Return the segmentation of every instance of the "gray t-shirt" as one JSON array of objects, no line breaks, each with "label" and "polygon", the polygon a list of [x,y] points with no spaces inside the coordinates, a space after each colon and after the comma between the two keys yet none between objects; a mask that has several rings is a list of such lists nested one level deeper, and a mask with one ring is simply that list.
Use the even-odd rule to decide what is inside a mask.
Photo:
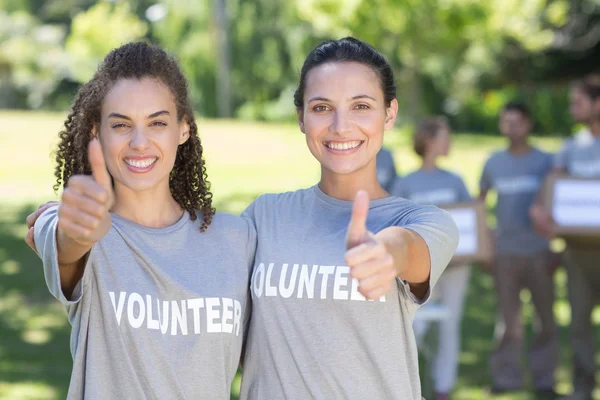
[{"label": "gray t-shirt", "polygon": [[600,178],[600,137],[590,135],[584,139],[579,140],[575,138],[568,139],[560,152],[556,154],[554,161],[555,166],[565,169],[568,174],[577,177],[596,178]]},{"label": "gray t-shirt", "polygon": [[157,229],[144,227],[114,215],[109,233],[92,247],[85,267],[85,271],[70,300],[66,299],[60,287],[56,248],[57,206],[41,214],[35,225],[35,241],[44,265],[45,278],[50,291],[66,308],[72,328],[71,341],[73,365],[68,399],[229,399],[231,385],[238,366],[249,313],[248,283],[256,246],[256,232],[251,222],[236,216],[217,213],[207,231],[200,233],[201,217],[192,222],[187,212],[173,226]]},{"label": "gray t-shirt", "polygon": [[[259,238],[251,285],[253,307],[243,372],[241,399],[261,400],[266,399],[397,399],[406,400],[421,399],[417,352],[411,320],[420,302],[411,292],[407,283],[398,279],[392,291],[376,301],[367,301],[357,290],[357,281],[349,278],[349,267],[345,266],[345,237],[351,214],[352,202],[335,199],[323,193],[317,186],[307,189],[275,195],[262,195],[241,214],[254,220]],[[407,200],[391,196],[371,201],[367,224],[368,229],[375,233],[389,226],[402,226],[413,230],[424,238],[429,248],[431,260],[430,287],[434,285],[452,257],[458,242],[457,228],[449,214],[433,206],[419,206]]]},{"label": "gray t-shirt", "polygon": [[392,153],[388,150],[384,148],[381,148],[377,155],[376,160],[377,178],[380,184],[385,190],[389,192],[393,183],[396,178],[396,170],[394,161]]},{"label": "gray t-shirt", "polygon": [[402,178],[397,178],[390,193],[394,196],[405,198],[419,204],[430,204],[439,206],[453,204],[461,202],[469,202],[472,200],[462,179],[457,175],[442,169],[437,168],[430,170],[420,169],[409,174]]},{"label": "gray t-shirt", "polygon": [[533,148],[529,153],[518,155],[513,155],[507,150],[498,151],[489,158],[484,167],[480,182],[481,191],[495,190],[498,196],[496,208],[497,227],[496,232],[496,250],[498,254],[531,255],[548,249],[548,240],[540,236],[534,231],[529,214],[529,210],[546,176],[552,170],[552,155]]}]

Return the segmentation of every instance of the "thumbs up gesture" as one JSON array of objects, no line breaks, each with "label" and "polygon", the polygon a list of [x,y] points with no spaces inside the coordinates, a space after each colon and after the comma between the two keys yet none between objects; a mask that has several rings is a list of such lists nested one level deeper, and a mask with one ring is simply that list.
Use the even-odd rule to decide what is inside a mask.
[{"label": "thumbs up gesture", "polygon": [[394,264],[394,259],[383,242],[367,230],[366,224],[369,208],[369,198],[367,193],[361,190],[357,194],[353,206],[351,218],[348,228],[346,239],[347,250],[345,256],[345,260],[350,269],[351,277],[357,279],[359,283],[358,291],[368,299],[376,299],[386,294],[392,287],[398,274]]},{"label": "thumbs up gesture", "polygon": [[112,187],[111,177],[108,172],[100,144],[97,138],[90,140],[88,148],[88,156],[92,171],[92,176],[84,175],[75,175],[71,176],[63,193],[60,206],[58,210],[58,229],[66,236],[80,244],[90,246],[102,238],[110,229],[111,221],[109,210],[112,205],[114,197]]}]

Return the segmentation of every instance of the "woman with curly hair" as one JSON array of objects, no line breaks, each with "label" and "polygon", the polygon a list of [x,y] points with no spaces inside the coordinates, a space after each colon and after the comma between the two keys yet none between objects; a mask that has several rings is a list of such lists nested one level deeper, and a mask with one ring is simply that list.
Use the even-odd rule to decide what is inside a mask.
[{"label": "woman with curly hair", "polygon": [[143,43],[130,43],[110,52],[92,79],[80,88],[62,132],[56,158],[56,190],[64,186],[60,205],[47,208],[35,222],[34,235],[50,292],[66,307],[72,328],[71,347],[73,366],[68,398],[104,399],[113,398],[229,398],[229,391],[238,366],[248,317],[247,305],[248,281],[256,243],[255,228],[243,218],[215,212],[212,205],[200,140],[187,92],[187,83],[176,62],[160,48]]}]

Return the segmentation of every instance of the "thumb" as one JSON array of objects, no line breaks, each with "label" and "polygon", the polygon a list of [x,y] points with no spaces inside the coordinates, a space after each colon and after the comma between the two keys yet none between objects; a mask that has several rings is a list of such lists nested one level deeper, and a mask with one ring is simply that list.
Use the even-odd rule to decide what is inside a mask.
[{"label": "thumb", "polygon": [[98,139],[95,138],[90,141],[88,148],[88,158],[91,168],[93,177],[95,181],[109,191],[109,193],[112,192],[112,184],[111,177],[107,170],[105,161],[101,146]]},{"label": "thumb", "polygon": [[366,224],[369,208],[369,198],[367,192],[363,190],[357,192],[353,206],[352,211],[351,219],[349,223],[346,240],[346,244],[348,249],[355,247],[364,242],[368,235]]}]

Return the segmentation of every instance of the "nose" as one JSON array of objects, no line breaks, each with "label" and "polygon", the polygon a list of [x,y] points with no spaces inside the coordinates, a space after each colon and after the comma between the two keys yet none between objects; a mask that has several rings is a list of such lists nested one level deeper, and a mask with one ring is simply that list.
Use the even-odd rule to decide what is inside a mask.
[{"label": "nose", "polygon": [[149,147],[150,143],[143,129],[141,128],[136,128],[131,139],[129,144],[132,149],[139,151],[145,150]]},{"label": "nose", "polygon": [[339,136],[343,136],[351,131],[351,124],[349,120],[348,115],[342,111],[336,110],[333,114],[333,116],[329,130],[333,133]]}]

